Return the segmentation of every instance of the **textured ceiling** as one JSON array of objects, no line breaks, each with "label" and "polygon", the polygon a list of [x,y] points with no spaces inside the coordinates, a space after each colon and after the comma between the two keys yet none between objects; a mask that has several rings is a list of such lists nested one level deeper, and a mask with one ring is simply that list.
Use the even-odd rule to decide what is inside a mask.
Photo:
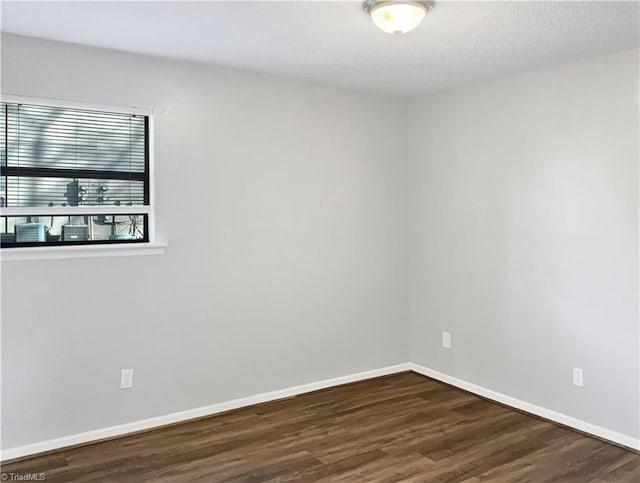
[{"label": "textured ceiling", "polygon": [[385,93],[410,95],[612,52],[638,47],[639,4],[635,2],[438,2],[416,30],[404,36],[394,37],[379,31],[362,11],[359,2],[10,2],[3,1],[1,22],[3,31],[82,44],[230,66],[256,71],[312,80],[323,83]]}]

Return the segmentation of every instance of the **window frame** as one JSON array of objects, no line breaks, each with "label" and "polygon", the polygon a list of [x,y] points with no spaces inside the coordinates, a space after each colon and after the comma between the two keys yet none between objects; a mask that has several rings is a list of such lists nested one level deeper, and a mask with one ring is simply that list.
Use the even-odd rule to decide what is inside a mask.
[{"label": "window frame", "polygon": [[[148,205],[126,206],[85,206],[23,207],[0,207],[0,216],[7,217],[44,216],[139,215],[145,215],[145,240],[100,240],[76,242],[31,242],[1,247],[0,252],[2,259],[41,258],[60,258],[60,256],[10,257],[4,255],[19,251],[22,253],[31,252],[37,249],[41,255],[46,255],[49,250],[55,255],[59,255],[63,252],[72,256],[72,250],[83,248],[81,257],[86,257],[92,249],[98,252],[105,252],[105,248],[117,248],[114,246],[122,246],[127,249],[123,254],[129,254],[131,248],[151,248],[154,255],[167,244],[156,241],[155,229],[154,136],[154,124],[153,109],[116,106],[19,95],[0,93],[0,102],[18,104],[27,104],[43,106],[143,116],[146,118],[145,127],[146,142],[145,165],[147,176],[145,187],[145,199],[148,199]],[[108,250],[108,255],[117,254],[118,250]]]}]

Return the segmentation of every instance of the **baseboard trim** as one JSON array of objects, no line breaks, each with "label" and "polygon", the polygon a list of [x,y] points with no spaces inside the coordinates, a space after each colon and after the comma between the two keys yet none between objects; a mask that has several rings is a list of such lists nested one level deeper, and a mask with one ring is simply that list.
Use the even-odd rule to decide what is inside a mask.
[{"label": "baseboard trim", "polygon": [[294,396],[327,388],[410,370],[410,363],[395,365],[348,375],[314,382],[228,401],[133,422],[66,436],[37,443],[1,450],[0,455],[0,461],[4,462],[55,450],[90,443],[173,424],[212,415],[223,412]]},{"label": "baseboard trim", "polygon": [[640,452],[640,440],[587,422],[543,407],[538,406],[492,390],[445,374],[417,364],[409,363],[410,370],[423,375],[440,381],[505,405],[540,417],[611,442]]},{"label": "baseboard trim", "polygon": [[640,440],[543,407],[538,406],[469,382],[462,380],[414,363],[404,363],[382,368],[314,382],[201,407],[119,425],[66,436],[37,443],[7,449],[0,451],[0,461],[5,463],[9,460],[13,460],[84,444],[88,444],[204,417],[249,406],[277,400],[332,387],[407,371],[412,371],[508,406],[540,417],[628,448],[640,452]]}]

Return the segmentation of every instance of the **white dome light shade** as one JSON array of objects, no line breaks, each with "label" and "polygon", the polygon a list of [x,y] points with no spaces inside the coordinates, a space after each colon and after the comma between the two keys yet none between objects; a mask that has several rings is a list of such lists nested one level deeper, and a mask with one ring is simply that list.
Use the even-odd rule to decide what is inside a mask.
[{"label": "white dome light shade", "polygon": [[376,26],[385,32],[396,35],[403,34],[412,30],[420,24],[424,17],[427,9],[425,5],[418,2],[387,1],[387,2],[382,1],[376,4],[368,2],[365,7]]}]

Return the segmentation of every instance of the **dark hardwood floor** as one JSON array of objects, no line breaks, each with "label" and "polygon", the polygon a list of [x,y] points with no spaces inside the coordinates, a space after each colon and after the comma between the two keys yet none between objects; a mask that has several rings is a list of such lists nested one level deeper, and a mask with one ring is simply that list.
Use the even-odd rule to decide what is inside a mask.
[{"label": "dark hardwood floor", "polygon": [[260,481],[371,481],[470,482],[489,481],[640,482],[640,455],[499,405],[414,373],[402,373],[320,391],[95,444],[69,449],[3,465],[4,473],[44,473],[48,482],[96,481],[123,482]]}]

